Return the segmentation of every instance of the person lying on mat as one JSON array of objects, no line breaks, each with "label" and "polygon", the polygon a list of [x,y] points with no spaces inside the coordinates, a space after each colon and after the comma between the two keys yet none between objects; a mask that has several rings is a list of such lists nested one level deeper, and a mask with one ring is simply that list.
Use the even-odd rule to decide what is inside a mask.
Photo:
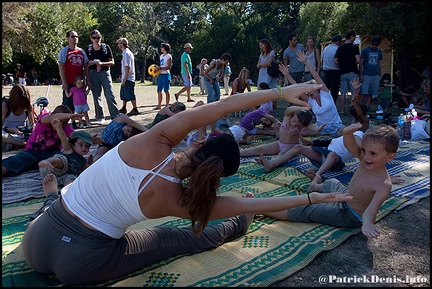
[{"label": "person lying on mat", "polygon": [[[245,233],[255,212],[268,212],[285,210],[300,205],[351,200],[352,196],[341,194],[323,194],[316,192],[304,195],[257,199],[234,196],[217,195],[220,179],[235,174],[240,166],[239,146],[231,135],[225,134],[194,143],[183,151],[172,151],[190,131],[210,124],[229,113],[256,106],[267,101],[283,98],[291,103],[305,104],[297,99],[303,93],[319,89],[322,85],[303,83],[281,88],[243,93],[178,113],[159,123],[144,133],[136,135],[122,142],[109,151],[80,174],[73,183],[63,188],[58,197],[56,180],[51,174],[45,177],[43,185],[47,200],[52,203],[43,213],[29,224],[23,236],[21,245],[25,261],[36,272],[55,275],[60,282],[67,285],[81,285],[99,283],[127,275],[168,257],[180,254],[197,253],[212,249]],[[141,230],[127,230],[130,226],[147,219],[167,217],[167,215],[191,220],[191,228],[180,228],[172,226],[149,227]],[[209,226],[208,221],[222,219],[219,223]]]},{"label": "person lying on mat", "polygon": [[101,134],[101,138],[102,140],[96,151],[94,155],[93,160],[95,162],[107,152],[121,142],[133,136],[148,130],[145,127],[128,116],[124,114],[119,114],[104,128]]},{"label": "person lying on mat", "polygon": [[[266,216],[281,220],[296,222],[313,222],[340,227],[356,227],[361,226],[362,233],[369,238],[377,238],[380,234],[380,230],[375,224],[377,212],[389,195],[392,187],[392,180],[387,171],[386,164],[395,158],[399,143],[399,138],[397,130],[385,124],[370,127],[364,135],[360,146],[356,142],[354,133],[361,129],[361,124],[356,123],[346,127],[343,131],[343,138],[345,146],[355,157],[359,158],[360,163],[347,187],[335,178],[326,179],[322,183],[322,177],[317,173],[310,186],[311,190],[324,193],[341,193],[351,195],[354,199],[330,204],[316,204],[305,206],[301,206],[277,212],[260,211]],[[245,197],[254,197],[251,193]]]}]

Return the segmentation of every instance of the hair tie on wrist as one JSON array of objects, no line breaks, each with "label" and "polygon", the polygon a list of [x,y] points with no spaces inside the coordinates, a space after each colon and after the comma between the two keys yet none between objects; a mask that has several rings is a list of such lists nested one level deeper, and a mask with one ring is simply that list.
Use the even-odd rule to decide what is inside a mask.
[{"label": "hair tie on wrist", "polygon": [[283,99],[283,94],[282,87],[278,85],[278,88],[280,92],[280,99]]},{"label": "hair tie on wrist", "polygon": [[309,205],[313,205],[312,204],[309,193],[307,193],[307,196],[309,201]]}]

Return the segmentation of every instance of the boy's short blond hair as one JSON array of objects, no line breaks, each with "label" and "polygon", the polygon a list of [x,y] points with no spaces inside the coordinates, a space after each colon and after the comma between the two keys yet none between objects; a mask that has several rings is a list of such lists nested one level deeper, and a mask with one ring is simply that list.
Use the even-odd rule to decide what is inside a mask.
[{"label": "boy's short blond hair", "polygon": [[396,129],[390,126],[385,124],[380,124],[382,125],[370,126],[365,133],[361,142],[365,142],[369,141],[381,143],[384,147],[387,153],[396,153],[398,149],[399,143],[399,135]]}]

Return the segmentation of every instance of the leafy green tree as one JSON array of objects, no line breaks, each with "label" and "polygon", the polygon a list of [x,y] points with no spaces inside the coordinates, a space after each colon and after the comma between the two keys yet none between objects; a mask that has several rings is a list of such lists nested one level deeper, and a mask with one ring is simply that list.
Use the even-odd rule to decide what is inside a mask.
[{"label": "leafy green tree", "polygon": [[49,78],[53,72],[58,75],[57,67],[48,68],[48,64],[49,60],[56,60],[59,50],[66,45],[66,32],[71,29],[75,29],[80,35],[86,35],[89,27],[95,23],[95,22],[88,10],[82,3],[58,2],[25,2],[16,12],[15,16],[19,21],[19,33],[11,34],[15,36],[8,39],[14,54],[23,54],[31,56],[34,62],[38,64],[43,64],[46,77]]},{"label": "leafy green tree", "polygon": [[348,6],[348,2],[306,2],[300,7],[299,15],[301,20],[299,24],[298,31],[299,40],[304,43],[308,36],[314,36],[316,39],[316,44],[318,45],[323,42],[330,41],[334,35],[339,34],[344,37],[346,33],[346,24],[343,16],[347,13]]},{"label": "leafy green tree", "polygon": [[406,81],[413,82],[419,81],[419,77],[415,75],[413,68],[416,67],[421,70],[430,63],[431,59],[430,54],[424,52],[431,45],[430,34],[430,4],[425,2],[350,2],[346,17],[349,17],[356,25],[356,31],[362,34],[369,35],[379,35],[388,37],[392,39],[392,47],[395,52],[397,65],[396,70],[399,70],[400,74],[401,85],[404,86]]}]

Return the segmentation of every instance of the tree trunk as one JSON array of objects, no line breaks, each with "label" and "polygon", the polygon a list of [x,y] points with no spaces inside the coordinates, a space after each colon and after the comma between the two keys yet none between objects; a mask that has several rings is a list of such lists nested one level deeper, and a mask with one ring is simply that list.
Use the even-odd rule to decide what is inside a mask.
[{"label": "tree trunk", "polygon": [[[143,67],[141,77],[141,83],[145,83],[146,73],[147,72],[146,69],[146,57],[144,57],[143,62]],[[145,54],[143,55],[146,55],[146,51]]]},{"label": "tree trunk", "polygon": [[400,70],[399,77],[399,84],[401,88],[405,88],[406,86],[410,84],[415,85],[414,77],[411,62],[408,56],[404,53],[400,53],[399,56],[400,63],[399,64],[399,72]]},{"label": "tree trunk", "polygon": [[47,56],[45,56],[45,58],[43,62],[43,66],[45,77],[45,81],[41,82],[44,83],[45,83],[46,79],[47,80],[49,81],[50,77],[50,75],[47,62]]}]

